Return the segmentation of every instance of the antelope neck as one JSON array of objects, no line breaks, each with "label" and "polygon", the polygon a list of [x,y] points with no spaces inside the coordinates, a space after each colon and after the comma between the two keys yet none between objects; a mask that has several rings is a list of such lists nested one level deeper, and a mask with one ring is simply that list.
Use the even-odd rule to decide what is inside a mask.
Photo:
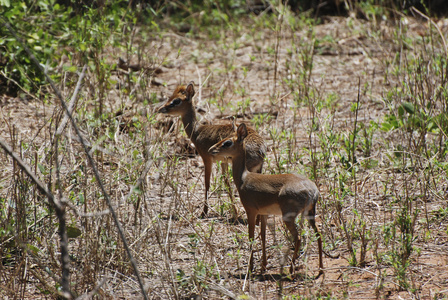
[{"label": "antelope neck", "polygon": [[244,147],[243,155],[235,156],[232,158],[232,162],[233,178],[238,189],[239,191],[243,183],[245,177],[249,171],[247,170],[246,163],[246,151]]},{"label": "antelope neck", "polygon": [[184,128],[188,136],[193,142],[194,143],[196,142],[197,134],[197,129],[198,123],[196,115],[194,108],[193,108],[189,110],[181,117]]}]

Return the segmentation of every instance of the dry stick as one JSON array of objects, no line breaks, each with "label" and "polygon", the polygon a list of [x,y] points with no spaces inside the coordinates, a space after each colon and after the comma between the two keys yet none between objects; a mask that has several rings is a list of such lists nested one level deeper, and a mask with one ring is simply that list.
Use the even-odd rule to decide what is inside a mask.
[{"label": "dry stick", "polygon": [[[69,118],[75,131],[78,136],[86,154],[90,165],[93,171],[102,193],[111,212],[111,214],[117,227],[119,234],[127,253],[134,270],[136,276],[140,286],[141,291],[143,295],[144,299],[149,299],[145,291],[141,277],[138,270],[137,265],[133,257],[127,241],[120,223],[116,214],[114,210],[108,194],[106,191],[101,179],[97,168],[94,162],[92,157],[89,153],[87,146],[73,117],[69,111],[67,106],[59,90],[51,79],[46,73],[38,61],[33,54],[29,49],[17,35],[8,22],[2,21],[3,25],[7,27],[19,43],[21,43],[27,53],[31,59],[38,68],[44,75],[54,91],[60,101],[62,106]],[[54,199],[52,195],[52,201],[54,204]]]},{"label": "dry stick", "polygon": [[66,228],[65,215],[65,205],[59,201],[55,200],[54,196],[47,188],[31,170],[29,166],[21,159],[3,139],[0,139],[0,145],[13,159],[20,167],[31,179],[36,184],[38,188],[42,193],[46,195],[49,200],[51,205],[55,208],[56,214],[59,221],[59,228],[61,254],[62,275],[61,282],[62,290],[61,295],[66,298],[70,299],[73,298],[73,294],[70,289],[70,283],[69,276],[70,278],[69,265],[70,261],[68,251],[68,240]]},{"label": "dry stick", "polygon": [[198,82],[199,80],[198,85],[199,89],[198,90],[198,102],[201,102],[202,100],[202,81],[199,69],[197,65],[196,64],[196,69],[198,76]]},{"label": "dry stick", "polygon": [[357,197],[358,199],[357,190],[356,178],[355,163],[355,142],[357,134],[357,130],[358,116],[360,100],[360,89],[361,79],[359,76],[358,81],[358,91],[356,107],[353,134],[352,148],[351,151],[352,172],[354,180],[355,192],[355,210],[357,207]]},{"label": "dry stick", "polygon": [[60,169],[58,155],[58,144],[59,136],[56,136],[55,143],[55,159],[56,169],[57,193],[58,199],[54,202],[58,203],[61,209],[56,208],[56,215],[59,220],[59,224],[58,233],[61,239],[60,243],[61,253],[62,275],[61,281],[62,291],[65,298],[72,299],[74,296],[70,289],[70,261],[68,247],[68,240],[66,222],[65,214],[66,214],[65,206],[60,200],[62,196],[60,181]]},{"label": "dry stick", "polygon": [[[76,100],[81,86],[81,83],[85,75],[85,70],[86,72],[87,65],[84,65],[84,66],[80,75],[76,86],[68,107],[69,114],[70,113],[71,113],[75,105]],[[69,116],[65,113],[64,118],[57,129],[55,133],[55,135],[61,135],[63,130],[64,130],[66,125],[68,121]]]},{"label": "dry stick", "polygon": [[[199,88],[199,94],[198,103],[202,102],[202,88],[208,80],[212,74],[213,73],[209,73],[209,75],[207,76],[203,82],[202,82],[198,67],[196,65],[197,74],[198,72]],[[210,106],[208,100],[205,105],[207,108],[207,112],[210,112]]]}]

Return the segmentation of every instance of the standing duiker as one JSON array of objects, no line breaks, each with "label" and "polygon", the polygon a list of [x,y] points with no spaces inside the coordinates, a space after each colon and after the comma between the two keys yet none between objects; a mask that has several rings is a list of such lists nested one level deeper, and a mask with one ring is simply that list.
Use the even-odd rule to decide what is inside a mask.
[{"label": "standing duiker", "polygon": [[[251,242],[254,240],[254,233],[257,216],[260,216],[261,222],[262,256],[262,272],[266,269],[267,262],[266,255],[266,223],[268,215],[274,215],[281,216],[292,236],[294,241],[294,251],[291,266],[291,274],[294,270],[294,263],[299,254],[301,243],[296,226],[295,221],[296,217],[301,213],[308,219],[310,225],[318,236],[319,268],[319,276],[323,273],[322,250],[322,240],[321,235],[315,223],[315,207],[319,197],[319,192],[314,182],[303,176],[291,174],[283,174],[267,175],[250,172],[247,167],[247,161],[246,154],[248,150],[247,138],[249,137],[249,133],[245,124],[240,124],[236,133],[232,136],[224,139],[213,146],[209,149],[209,153],[219,156],[232,157],[233,177],[236,185],[243,205],[247,214],[249,229],[249,238]],[[249,269],[252,270],[253,266],[253,252],[252,250],[249,262]]]}]

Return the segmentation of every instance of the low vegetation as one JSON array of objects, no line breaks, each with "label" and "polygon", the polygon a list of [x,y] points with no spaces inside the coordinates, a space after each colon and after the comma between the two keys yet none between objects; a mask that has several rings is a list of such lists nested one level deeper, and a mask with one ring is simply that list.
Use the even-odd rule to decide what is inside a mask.
[{"label": "low vegetation", "polygon": [[[111,2],[63,1],[0,1],[2,25],[0,29],[0,225],[0,296],[11,299],[95,297],[141,297],[143,290],[149,298],[330,298],[417,298],[440,299],[448,297],[447,253],[448,233],[448,134],[448,22],[435,10],[436,0],[402,7],[403,1],[344,1],[340,6],[306,7],[306,1],[290,1],[289,6],[273,1],[221,1],[187,1]],[[315,182],[322,194],[317,206],[316,222],[322,234],[324,251],[338,258],[324,257],[324,275],[314,281],[318,263],[315,237],[307,226],[300,226],[303,242],[294,277],[288,270],[292,251],[287,229],[277,217],[268,219],[267,244],[267,271],[261,274],[258,261],[252,274],[247,268],[251,246],[256,248],[255,260],[261,261],[260,237],[250,246],[243,207],[237,202],[242,222],[235,225],[225,179],[219,167],[213,166],[208,218],[199,218],[204,202],[203,164],[177,118],[156,114],[157,108],[177,86],[194,80],[196,87],[195,101],[204,121],[224,124],[233,118],[250,123],[265,140],[269,148],[262,173],[303,173]],[[61,100],[67,105],[73,118],[68,118]],[[27,47],[41,65],[35,65]]]}]

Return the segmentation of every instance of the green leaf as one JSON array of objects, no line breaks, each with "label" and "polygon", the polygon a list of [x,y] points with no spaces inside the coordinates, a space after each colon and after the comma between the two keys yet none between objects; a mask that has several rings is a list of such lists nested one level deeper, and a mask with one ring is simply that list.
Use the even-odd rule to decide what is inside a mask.
[{"label": "green leaf", "polygon": [[37,33],[33,33],[29,35],[29,36],[35,40],[39,40],[39,37]]},{"label": "green leaf", "polygon": [[35,246],[31,244],[27,244],[27,247],[29,251],[30,249],[33,253],[37,255],[40,251],[39,248],[38,248]]},{"label": "green leaf", "polygon": [[381,130],[387,132],[391,130],[392,128],[393,130],[393,125],[387,122],[383,122],[381,125]]},{"label": "green leaf", "polygon": [[371,169],[375,168],[379,165],[379,161],[374,159],[370,159],[370,161],[369,159],[365,166],[367,169]]},{"label": "green leaf", "polygon": [[398,107],[398,113],[399,117],[402,117],[404,114],[404,110],[403,106],[399,106],[401,107]]},{"label": "green leaf", "polygon": [[413,104],[409,102],[404,102],[403,101],[402,106],[406,111],[407,112],[410,114],[415,114],[415,108]]},{"label": "green leaf", "polygon": [[77,71],[77,67],[75,66],[65,66],[63,67],[64,71],[71,72],[75,72]]},{"label": "green leaf", "polygon": [[43,175],[47,175],[48,173],[45,169],[45,168],[42,164],[38,163],[38,167],[40,171]]},{"label": "green leaf", "polygon": [[84,204],[85,200],[83,193],[79,193],[78,198],[78,200],[80,204]]},{"label": "green leaf", "polygon": [[75,238],[81,235],[81,230],[76,227],[71,226],[67,226],[67,234],[68,238]]}]

